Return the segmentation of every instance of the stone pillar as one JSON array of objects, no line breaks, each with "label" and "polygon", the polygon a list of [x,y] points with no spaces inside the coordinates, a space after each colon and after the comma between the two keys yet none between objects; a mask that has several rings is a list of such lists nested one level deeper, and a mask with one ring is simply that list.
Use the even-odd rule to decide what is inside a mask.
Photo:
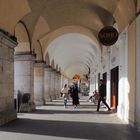
[{"label": "stone pillar", "polygon": [[45,102],[50,101],[52,101],[50,93],[50,88],[51,90],[50,86],[51,88],[51,81],[50,83],[51,79],[51,67],[47,66],[45,66],[44,71],[44,92]]},{"label": "stone pillar", "polygon": [[35,105],[44,105],[45,104],[44,93],[44,64],[42,61],[41,63],[39,62],[35,63],[34,64],[34,97]]},{"label": "stone pillar", "polygon": [[67,79],[64,75],[63,78],[63,88],[65,84],[68,84],[68,77]]},{"label": "stone pillar", "polygon": [[15,76],[14,74],[15,80],[15,93],[19,92],[18,91],[23,95],[25,93],[29,93],[30,95],[30,101],[29,108],[24,108],[26,107],[22,108],[21,106],[20,111],[22,112],[31,111],[35,109],[34,98],[34,62],[35,56],[31,54],[26,52],[27,53],[16,54],[14,58],[15,58],[14,66],[15,68]]},{"label": "stone pillar", "polygon": [[17,44],[17,42],[12,39],[11,38],[10,36],[3,31],[0,31],[0,125],[2,125],[8,122],[13,120],[17,118],[16,111],[14,105],[14,48]]},{"label": "stone pillar", "polygon": [[58,72],[56,70],[55,75],[55,95],[57,99],[59,97],[58,90],[58,85],[59,85],[58,81],[59,83],[58,78]]},{"label": "stone pillar", "polygon": [[135,104],[136,100],[135,101],[136,97],[136,93],[135,95],[136,91],[136,21],[134,21],[129,25],[128,30],[128,81],[129,85],[128,98],[128,110],[129,114],[128,115],[129,119],[129,123],[132,125],[136,124],[135,123],[135,108],[136,102]]},{"label": "stone pillar", "polygon": [[54,71],[54,97],[56,100],[57,96],[56,97],[57,90],[57,71]]},{"label": "stone pillar", "polygon": [[125,31],[120,34],[119,39],[117,43],[119,47],[118,59],[119,61],[119,80],[118,87],[119,85],[118,92],[118,101],[117,114],[119,118],[128,123],[129,115],[129,103],[128,96],[129,91],[128,74],[128,33],[126,29]]},{"label": "stone pillar", "polygon": [[64,77],[65,76],[61,75],[61,90],[63,88],[65,83],[64,82]]},{"label": "stone pillar", "polygon": [[140,38],[139,40],[140,32],[140,14],[137,18],[136,23],[136,30],[137,28],[136,33],[136,94],[135,101],[136,99],[135,103],[136,101],[135,110],[135,114],[136,112],[135,117],[135,125],[140,131]]},{"label": "stone pillar", "polygon": [[61,75],[59,71],[58,76],[58,94],[60,98],[61,86]]},{"label": "stone pillar", "polygon": [[61,91],[61,76],[60,72],[57,72],[57,96],[58,98],[62,95],[60,93]]},{"label": "stone pillar", "polygon": [[51,82],[50,87],[50,93],[51,99],[56,99],[55,92],[55,70],[53,68],[51,71],[51,75],[50,84]]}]

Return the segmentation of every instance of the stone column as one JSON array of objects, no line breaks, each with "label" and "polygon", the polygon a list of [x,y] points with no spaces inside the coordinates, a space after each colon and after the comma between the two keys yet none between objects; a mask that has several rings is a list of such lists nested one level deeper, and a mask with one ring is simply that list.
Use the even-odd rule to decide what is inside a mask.
[{"label": "stone column", "polygon": [[61,75],[61,90],[64,86],[64,77],[65,76]]},{"label": "stone column", "polygon": [[15,76],[14,74],[15,80],[15,93],[17,93],[19,91],[22,95],[26,93],[29,93],[30,95],[30,101],[29,108],[23,108],[21,107],[20,111],[22,112],[22,111],[26,112],[27,110],[28,109],[28,111],[31,111],[35,109],[34,98],[34,62],[35,56],[31,54],[26,52],[27,53],[16,54],[14,58],[15,58],[14,66],[15,68]]},{"label": "stone column", "polygon": [[34,97],[35,105],[44,105],[45,104],[44,93],[44,63],[42,62],[36,62],[38,63],[34,63]]},{"label": "stone column", "polygon": [[136,103],[135,108],[135,125],[139,130],[140,132],[140,38],[139,40],[140,32],[140,14],[137,18],[136,23],[136,30],[137,28],[136,33],[136,93],[135,97],[136,95],[135,100]]},{"label": "stone column", "polygon": [[57,72],[57,93],[58,99],[61,95],[60,93],[61,91],[61,76],[60,72]]},{"label": "stone column", "polygon": [[44,71],[44,92],[45,102],[52,101],[50,93],[51,85],[51,67],[49,66],[45,66]]},{"label": "stone column", "polygon": [[63,88],[65,84],[68,84],[68,80],[64,75],[63,78]]},{"label": "stone column", "polygon": [[59,71],[58,76],[58,94],[60,98],[61,86],[61,75]]},{"label": "stone column", "polygon": [[54,99],[58,98],[57,97],[56,94],[57,92],[57,88],[56,90],[57,86],[57,71],[55,69],[54,74]]},{"label": "stone column", "polygon": [[13,40],[11,36],[5,32],[0,30],[0,125],[2,125],[8,122],[13,120],[17,118],[16,111],[14,105],[14,48],[17,44],[17,42]]},{"label": "stone column", "polygon": [[58,83],[59,85],[58,80],[58,72],[56,70],[55,75],[55,95],[57,99],[59,97],[58,92]]},{"label": "stone column", "polygon": [[51,99],[56,99],[55,92],[55,70],[53,68],[51,71],[51,75],[50,84],[51,82],[50,87],[50,93]]},{"label": "stone column", "polygon": [[128,34],[127,31],[120,33],[119,39],[116,45],[120,46],[119,47],[119,51],[118,55],[119,61],[119,80],[118,87],[119,85],[118,92],[118,101],[117,114],[119,118],[126,122],[128,122],[129,114],[129,100],[128,96],[129,91],[128,86],[129,88],[128,77],[128,42],[127,44],[128,40],[128,36],[127,38]]}]

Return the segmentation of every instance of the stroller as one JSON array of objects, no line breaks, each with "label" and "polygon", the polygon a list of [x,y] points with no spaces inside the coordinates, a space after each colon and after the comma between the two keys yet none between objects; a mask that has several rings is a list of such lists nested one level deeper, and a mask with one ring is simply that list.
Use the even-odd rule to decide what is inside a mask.
[{"label": "stroller", "polygon": [[89,102],[91,103],[94,102],[92,103],[97,104],[98,96],[98,94],[96,90],[94,92],[90,92],[89,95]]}]

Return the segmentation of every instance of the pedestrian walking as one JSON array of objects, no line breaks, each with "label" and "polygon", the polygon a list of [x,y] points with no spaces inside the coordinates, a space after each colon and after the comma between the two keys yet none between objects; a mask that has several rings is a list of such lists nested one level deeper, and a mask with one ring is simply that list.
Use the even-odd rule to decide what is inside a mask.
[{"label": "pedestrian walking", "polygon": [[78,108],[77,107],[78,104],[79,106],[79,94],[78,96],[79,91],[77,83],[78,82],[77,79],[73,78],[73,83],[71,87],[70,88],[70,93],[72,100],[73,106],[74,104],[74,109]]},{"label": "pedestrian walking", "polygon": [[64,86],[64,87],[61,92],[62,92],[63,95],[62,95],[64,99],[64,108],[68,107],[67,106],[67,100],[69,99],[69,95],[68,92],[69,94],[69,89],[66,83]]},{"label": "pedestrian walking", "polygon": [[108,109],[109,112],[111,110],[107,103],[106,102],[106,86],[104,82],[102,81],[104,80],[100,80],[99,92],[99,96],[97,108],[97,111],[99,111],[100,107],[100,103],[101,101],[105,104]]}]

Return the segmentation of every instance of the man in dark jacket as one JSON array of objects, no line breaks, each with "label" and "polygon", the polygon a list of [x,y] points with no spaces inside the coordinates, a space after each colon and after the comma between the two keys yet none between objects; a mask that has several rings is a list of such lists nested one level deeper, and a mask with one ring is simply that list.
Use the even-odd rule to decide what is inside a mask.
[{"label": "man in dark jacket", "polygon": [[78,95],[79,91],[77,83],[77,79],[73,78],[73,84],[70,88],[70,94],[72,98],[72,102],[74,106],[74,109],[78,107],[76,106],[79,105],[79,96]]},{"label": "man in dark jacket", "polygon": [[99,97],[98,102],[97,111],[99,111],[100,105],[101,100],[104,104],[105,104],[109,111],[112,110],[110,108],[106,102],[106,86],[103,82],[103,80],[100,80],[99,93]]}]

